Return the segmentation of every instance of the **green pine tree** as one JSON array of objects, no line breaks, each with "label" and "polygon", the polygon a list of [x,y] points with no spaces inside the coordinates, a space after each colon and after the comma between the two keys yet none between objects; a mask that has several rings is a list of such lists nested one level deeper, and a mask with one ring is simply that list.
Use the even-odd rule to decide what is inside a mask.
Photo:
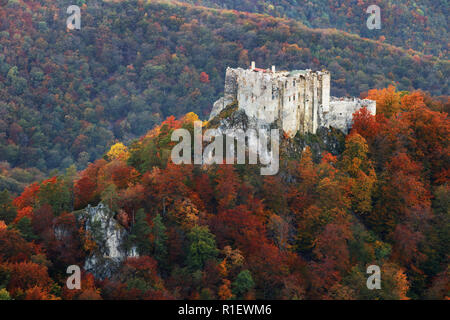
[{"label": "green pine tree", "polygon": [[17,229],[25,240],[30,241],[38,239],[33,230],[33,228],[31,223],[31,219],[27,217],[24,217],[18,221],[13,227],[13,228]]},{"label": "green pine tree", "polygon": [[11,223],[13,221],[17,214],[16,208],[12,205],[12,200],[10,195],[8,191],[4,190],[4,191],[0,192],[0,220],[2,220],[7,224]]},{"label": "green pine tree", "polygon": [[163,223],[161,215],[157,214],[153,220],[153,225],[151,229],[151,232],[153,236],[153,257],[157,260],[160,267],[166,266],[167,261],[167,248],[166,244],[167,240],[166,229],[165,225]]},{"label": "green pine tree", "polygon": [[255,284],[249,270],[244,270],[239,273],[232,285],[232,291],[236,298],[240,299],[244,298],[244,295],[253,288]]},{"label": "green pine tree", "polygon": [[146,219],[146,215],[143,209],[139,209],[136,214],[135,218],[135,222],[131,229],[128,239],[127,244],[127,248],[132,248],[130,247],[137,246],[137,250],[140,255],[149,255],[151,252],[151,245],[149,237],[150,233],[151,235],[151,230]]},{"label": "green pine tree", "polygon": [[208,227],[204,226],[194,226],[188,236],[190,244],[187,259],[187,264],[190,269],[195,270],[202,269],[208,260],[216,259],[219,252],[216,246],[215,236],[209,231]]}]

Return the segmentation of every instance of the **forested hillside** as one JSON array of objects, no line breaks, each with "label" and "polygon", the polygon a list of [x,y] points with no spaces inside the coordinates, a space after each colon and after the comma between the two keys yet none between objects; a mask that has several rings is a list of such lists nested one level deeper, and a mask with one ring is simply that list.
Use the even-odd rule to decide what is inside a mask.
[{"label": "forested hillside", "polygon": [[[405,93],[391,88],[369,91],[368,97],[377,101],[379,111],[376,117],[363,108],[355,114],[353,130],[342,142],[342,153],[333,156],[326,149],[316,162],[309,147],[289,158],[281,147],[280,175],[261,177],[257,166],[230,165],[210,166],[175,165],[167,160],[175,143],[170,138],[174,129],[185,128],[193,134],[193,122],[199,118],[191,112],[178,120],[172,116],[127,148],[121,143],[115,144],[106,155],[78,174],[71,169],[64,174],[30,186],[16,199],[0,193],[0,299],[320,299],[449,299],[449,280],[448,257],[450,240],[449,199],[449,119],[446,113],[434,111],[440,104],[419,92]],[[128,229],[128,238],[122,245],[135,247],[140,256],[127,258],[118,271],[105,278],[94,279],[92,274],[83,272],[81,290],[68,290],[65,284],[67,265],[84,265],[85,259],[98,249],[103,233],[98,227],[86,230],[78,210],[101,202],[111,209],[119,228]],[[382,273],[382,290],[368,290],[366,268],[373,264],[380,266]],[[296,140],[319,142],[316,135],[297,135]]]},{"label": "forested hillside", "polygon": [[[394,1],[372,0],[277,0],[270,1],[262,0],[182,0],[180,1],[200,5],[266,14],[277,17],[293,18],[312,28],[334,28],[356,34],[362,37],[378,40],[382,39],[386,42],[406,49],[411,48],[427,54],[448,58],[449,43],[448,38],[448,17],[450,13],[450,6],[448,1],[425,0],[398,0]],[[382,26],[381,30],[370,30],[365,26],[369,15],[365,12],[370,5],[378,5],[381,10]]]},{"label": "forested hillside", "polygon": [[[211,9],[173,3],[134,1],[36,1],[10,0],[8,4],[0,8],[0,157],[2,172],[0,176],[0,189],[6,188],[19,192],[24,184],[54,169],[64,169],[74,164],[80,169],[100,157],[116,139],[127,143],[144,133],[170,115],[179,116],[191,111],[206,119],[214,101],[221,95],[226,67],[247,67],[252,59],[261,67],[276,65],[280,69],[329,69],[332,74],[333,95],[358,95],[372,88],[384,88],[393,83],[401,90],[423,89],[434,95],[448,94],[449,62],[445,60],[371,40],[335,30],[312,30],[298,22],[253,14]],[[67,7],[71,4],[81,5],[82,30],[69,31],[66,27]],[[10,172],[17,167],[34,169]]]}]

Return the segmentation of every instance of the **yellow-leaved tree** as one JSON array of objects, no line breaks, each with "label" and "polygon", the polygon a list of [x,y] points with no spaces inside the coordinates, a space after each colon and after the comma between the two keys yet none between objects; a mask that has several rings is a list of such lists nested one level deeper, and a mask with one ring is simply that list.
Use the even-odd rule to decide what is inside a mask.
[{"label": "yellow-leaved tree", "polygon": [[130,155],[128,149],[124,144],[119,142],[119,143],[114,144],[110,149],[107,154],[108,159],[111,160],[118,160],[127,161]]}]

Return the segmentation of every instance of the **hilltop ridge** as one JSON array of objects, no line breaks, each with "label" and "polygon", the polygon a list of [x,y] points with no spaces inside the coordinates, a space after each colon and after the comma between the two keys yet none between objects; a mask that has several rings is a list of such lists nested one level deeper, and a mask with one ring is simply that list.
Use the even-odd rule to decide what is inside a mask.
[{"label": "hilltop ridge", "polygon": [[[385,42],[406,49],[413,49],[420,52],[437,56],[445,59],[449,59],[447,18],[450,13],[450,7],[446,1],[427,0],[423,1],[399,0],[390,2],[378,0],[369,1],[331,0],[299,1],[276,0],[272,1],[258,0],[179,0],[179,1],[208,7],[250,12],[297,20],[312,28],[333,28],[351,33],[362,37]],[[370,5],[379,5],[381,12],[381,29],[370,30],[365,26],[369,15],[365,12]]]}]

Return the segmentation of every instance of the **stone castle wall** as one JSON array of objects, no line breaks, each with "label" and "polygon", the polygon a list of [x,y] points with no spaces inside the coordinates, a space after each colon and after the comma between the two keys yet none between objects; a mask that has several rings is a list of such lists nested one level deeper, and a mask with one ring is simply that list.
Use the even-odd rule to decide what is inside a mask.
[{"label": "stone castle wall", "polygon": [[364,105],[370,105],[369,110],[375,114],[376,110],[375,102],[369,100],[351,99],[341,100],[330,97],[330,87],[331,77],[328,71],[313,72],[309,70],[281,71],[257,69],[253,66],[249,69],[227,68],[226,75],[224,96],[214,104],[210,119],[216,116],[228,105],[237,100],[239,109],[243,109],[248,116],[255,119],[262,124],[277,123],[289,137],[293,137],[298,132],[304,133],[308,132],[315,133],[320,126],[332,126],[347,132],[351,124],[352,114]]},{"label": "stone castle wall", "polygon": [[328,113],[324,113],[322,117],[323,121],[322,120],[321,126],[338,128],[347,133],[352,125],[352,115],[361,108],[366,107],[374,116],[376,113],[376,102],[372,100],[364,99],[364,100],[356,98],[340,98],[332,97],[330,103],[330,108]]}]

